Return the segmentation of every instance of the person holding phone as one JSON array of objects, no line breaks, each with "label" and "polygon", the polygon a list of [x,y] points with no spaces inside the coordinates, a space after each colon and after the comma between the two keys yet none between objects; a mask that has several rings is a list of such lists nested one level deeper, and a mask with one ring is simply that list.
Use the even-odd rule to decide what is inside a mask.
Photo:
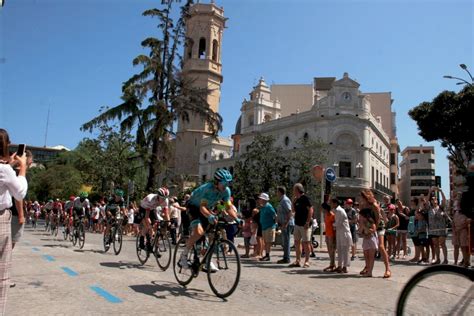
[{"label": "person holding phone", "polygon": [[[12,206],[12,196],[19,201],[23,200],[27,192],[27,184],[26,177],[27,161],[24,152],[21,156],[15,153],[10,157],[8,149],[10,143],[9,136],[6,130],[0,128],[0,315],[5,314],[5,310],[7,298],[7,293],[9,286],[9,270],[11,263],[12,244],[11,225],[12,212],[9,210]],[[19,168],[18,177],[10,164],[13,161],[18,164]]]}]

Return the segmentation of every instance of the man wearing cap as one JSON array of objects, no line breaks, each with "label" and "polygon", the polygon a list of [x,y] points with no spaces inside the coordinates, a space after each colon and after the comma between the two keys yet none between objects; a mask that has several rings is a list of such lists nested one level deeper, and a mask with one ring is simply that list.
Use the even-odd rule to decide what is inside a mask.
[{"label": "man wearing cap", "polygon": [[260,261],[270,261],[270,255],[271,247],[275,239],[276,217],[276,212],[272,205],[268,202],[269,198],[268,194],[262,192],[259,196],[257,201],[260,212],[260,222],[262,226],[262,235],[265,245],[265,249],[266,253],[264,257],[260,258]]},{"label": "man wearing cap", "polygon": [[351,260],[352,262],[355,258],[356,251],[356,247],[358,239],[356,225],[358,221],[358,215],[357,211],[353,207],[353,200],[349,198],[345,201],[345,203],[344,207],[346,212],[349,223],[350,230],[352,239],[352,243],[351,247],[352,253]]},{"label": "man wearing cap", "polygon": [[295,217],[295,226],[294,235],[296,255],[296,261],[289,266],[292,267],[300,267],[301,253],[301,241],[303,244],[303,248],[305,255],[305,262],[303,266],[305,268],[309,267],[309,256],[311,252],[309,246],[311,241],[313,208],[310,199],[304,193],[304,186],[300,183],[296,183],[293,188],[294,203]]}]

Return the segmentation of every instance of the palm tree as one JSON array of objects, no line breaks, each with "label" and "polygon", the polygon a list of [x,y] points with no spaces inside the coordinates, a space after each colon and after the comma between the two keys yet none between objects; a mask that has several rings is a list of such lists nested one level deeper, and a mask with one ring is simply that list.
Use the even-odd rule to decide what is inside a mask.
[{"label": "palm tree", "polygon": [[123,103],[108,109],[81,127],[84,130],[91,130],[100,123],[112,120],[119,120],[121,128],[127,131],[131,131],[136,128],[135,140],[140,157],[148,166],[148,172],[146,190],[149,191],[155,184],[156,178],[165,168],[169,159],[171,139],[174,134],[173,125],[180,119],[187,121],[192,114],[200,116],[206,122],[212,136],[216,136],[222,128],[222,117],[211,110],[207,101],[208,89],[195,88],[192,81],[181,76],[178,66],[182,66],[182,58],[178,51],[184,42],[184,33],[185,21],[193,1],[189,0],[181,8],[181,14],[175,26],[170,15],[173,1],[163,1],[164,9],[152,9],[145,11],[143,15],[159,18],[158,28],[162,30],[162,40],[153,37],[147,38],[141,43],[142,47],[149,49],[149,55],[138,55],[133,61],[133,66],[142,66],[142,70],[123,83],[122,92]]}]

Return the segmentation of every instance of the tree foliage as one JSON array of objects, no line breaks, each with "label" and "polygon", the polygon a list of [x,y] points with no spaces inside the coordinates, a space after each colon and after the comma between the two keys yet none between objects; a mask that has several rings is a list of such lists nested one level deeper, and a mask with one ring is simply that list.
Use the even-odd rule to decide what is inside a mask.
[{"label": "tree foliage", "polygon": [[181,75],[180,70],[182,62],[182,58],[179,52],[185,41],[184,28],[186,19],[189,15],[189,9],[193,2],[189,0],[181,7],[181,11],[176,21],[172,16],[172,6],[175,1],[162,1],[163,8],[146,10],[142,15],[158,19],[158,28],[160,32],[160,38],[150,37],[142,41],[141,46],[149,51],[148,55],[140,55],[133,59],[133,65],[142,67],[141,71],[124,82],[122,88],[122,103],[114,107],[108,108],[98,116],[83,125],[82,130],[91,130],[103,123],[112,120],[119,120],[121,129],[128,132],[135,131],[134,140],[137,146],[137,151],[148,168],[146,189],[150,190],[155,184],[157,175],[164,171],[170,156],[171,146],[171,139],[174,134],[173,128],[178,120],[188,121],[192,115],[196,115],[205,121],[212,135],[216,136],[222,128],[222,119],[220,115],[212,111],[207,102],[208,89],[201,89],[194,86],[192,80]]},{"label": "tree foliage", "polygon": [[466,85],[460,92],[456,93],[452,91],[443,91],[430,102],[423,102],[409,111],[410,117],[417,122],[419,133],[426,141],[440,141],[442,146],[446,148],[450,154],[450,158],[464,174],[467,170],[467,163],[473,158],[474,152],[474,126],[472,119],[474,112],[474,86],[470,85]]}]

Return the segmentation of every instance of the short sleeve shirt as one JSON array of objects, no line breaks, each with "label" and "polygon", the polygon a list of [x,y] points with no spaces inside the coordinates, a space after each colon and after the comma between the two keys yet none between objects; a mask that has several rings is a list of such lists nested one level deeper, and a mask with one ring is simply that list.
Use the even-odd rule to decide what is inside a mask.
[{"label": "short sleeve shirt", "polygon": [[208,209],[213,209],[219,201],[228,202],[230,201],[231,193],[229,186],[223,191],[219,191],[211,181],[207,183],[202,185],[193,191],[188,204],[198,207],[205,205]]},{"label": "short sleeve shirt", "polygon": [[312,205],[310,199],[305,195],[301,195],[295,202],[295,225],[300,226],[304,226],[306,223],[308,218],[308,214],[309,210],[308,210]]},{"label": "short sleeve shirt", "polygon": [[333,213],[327,212],[325,216],[325,228],[326,236],[329,237],[334,237],[335,235],[335,233],[333,225],[335,221],[335,214]]}]

